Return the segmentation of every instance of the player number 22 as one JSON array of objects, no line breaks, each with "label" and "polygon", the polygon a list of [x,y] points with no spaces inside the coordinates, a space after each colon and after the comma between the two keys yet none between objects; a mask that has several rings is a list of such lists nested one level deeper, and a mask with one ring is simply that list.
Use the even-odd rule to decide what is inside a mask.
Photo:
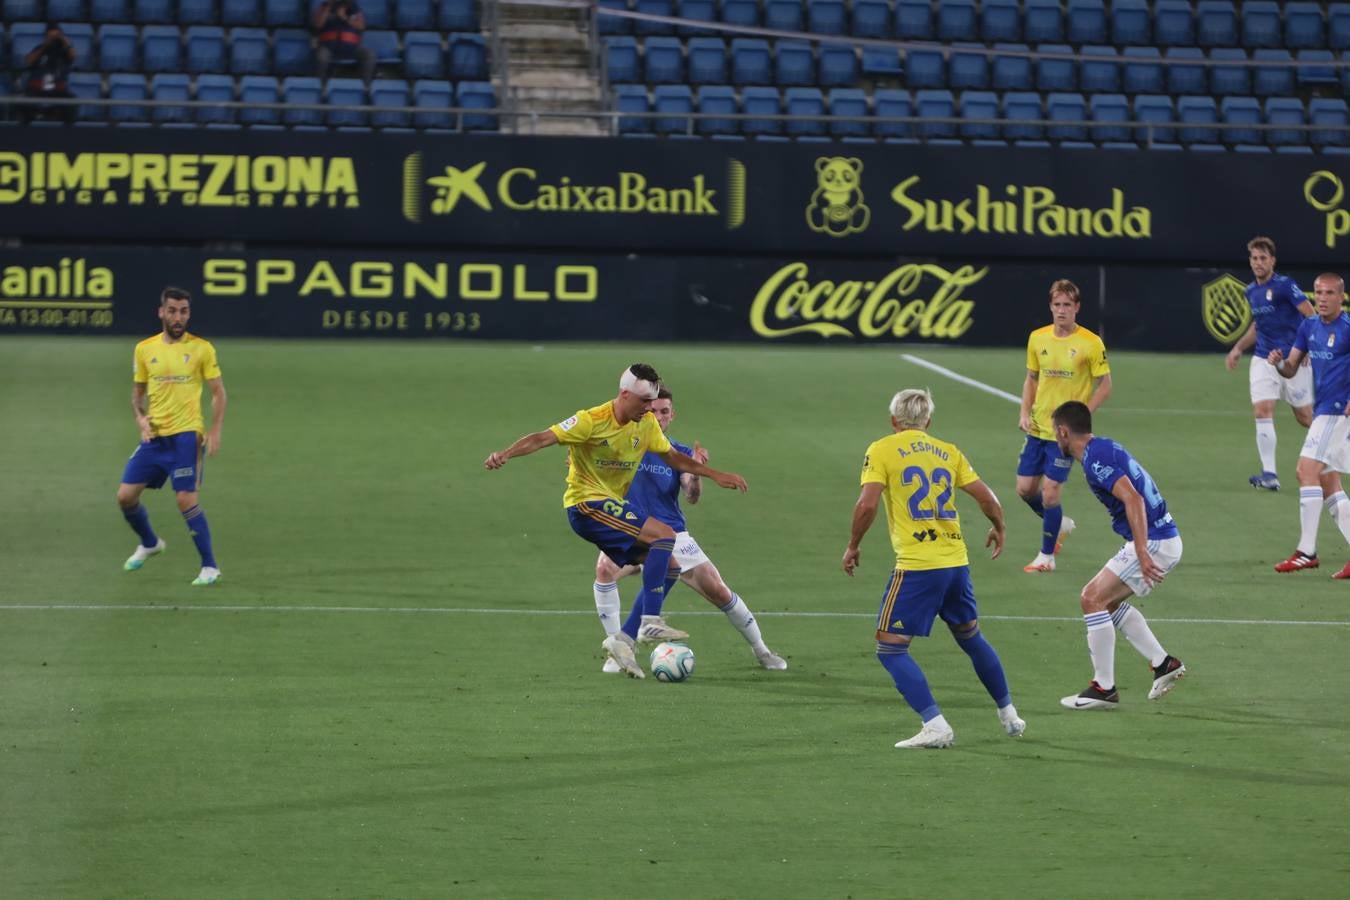
[{"label": "player number 22", "polygon": [[921,467],[911,466],[903,471],[902,480],[905,485],[917,484],[908,501],[908,506],[911,519],[917,521],[935,518],[935,510],[923,508],[932,487],[936,486],[941,489],[937,495],[935,503],[937,519],[942,520],[956,519],[958,513],[950,504],[953,492],[952,474],[944,468],[935,468],[930,477]]}]

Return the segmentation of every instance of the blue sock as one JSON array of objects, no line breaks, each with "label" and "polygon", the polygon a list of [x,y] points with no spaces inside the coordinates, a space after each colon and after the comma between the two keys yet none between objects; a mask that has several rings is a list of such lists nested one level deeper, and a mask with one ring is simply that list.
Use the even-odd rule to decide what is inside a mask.
[{"label": "blue sock", "polygon": [[199,506],[195,506],[182,513],[190,533],[201,557],[203,567],[218,568],[212,549],[211,537],[208,523],[204,513]]},{"label": "blue sock", "polygon": [[1044,507],[1043,520],[1042,547],[1042,553],[1049,555],[1054,555],[1063,516],[1061,505]]},{"label": "blue sock", "polygon": [[897,689],[908,703],[921,717],[925,723],[941,714],[940,708],[934,699],[926,679],[920,667],[910,656],[908,646],[877,642],[877,655],[878,659],[891,676]]},{"label": "blue sock", "polygon": [[967,632],[952,631],[958,645],[970,658],[976,673],[997,706],[1001,708],[1010,704],[1011,699],[1004,671],[996,651],[983,636],[977,624]]},{"label": "blue sock", "polygon": [[642,591],[635,598],[628,615],[620,630],[632,637],[636,637],[640,624],[643,607],[643,602]]},{"label": "blue sock", "polygon": [[641,624],[641,617],[652,615],[660,616],[665,598],[679,579],[679,570],[668,570],[664,585],[663,593],[654,597],[649,597],[645,590],[639,591],[622,630],[627,632],[631,625],[632,630],[631,634],[635,635]]},{"label": "blue sock", "polygon": [[[635,600],[635,606],[621,630],[636,640],[641,615],[659,614],[660,606],[664,601],[666,577],[674,545],[674,538],[655,541],[651,545],[642,568],[643,589]],[[657,612],[650,612],[654,602]]]},{"label": "blue sock", "polygon": [[139,502],[133,509],[122,508],[122,513],[125,519],[141,540],[141,545],[146,548],[156,547],[159,539],[150,525],[148,512]]},{"label": "blue sock", "polygon": [[1043,518],[1045,514],[1043,503],[1040,493],[1038,492],[1029,497],[1023,497],[1023,502],[1039,517]]}]

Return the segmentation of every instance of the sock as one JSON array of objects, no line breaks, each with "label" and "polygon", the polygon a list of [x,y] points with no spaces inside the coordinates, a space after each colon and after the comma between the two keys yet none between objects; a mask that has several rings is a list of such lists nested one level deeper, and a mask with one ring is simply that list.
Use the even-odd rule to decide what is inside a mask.
[{"label": "sock", "polygon": [[1125,637],[1130,644],[1156,668],[1168,655],[1149,627],[1143,615],[1128,602],[1122,602],[1112,614],[1112,620],[1115,626]]},{"label": "sock", "polygon": [[661,616],[663,604],[668,593],[679,580],[679,570],[667,570],[667,574],[663,584],[664,589],[661,594],[654,596],[648,595],[645,589],[640,591],[625,623],[623,630],[627,630],[629,623],[635,623],[632,627],[636,629],[640,627],[642,618],[649,616]]},{"label": "sock", "polygon": [[1299,493],[1299,505],[1301,532],[1297,550],[1309,556],[1316,556],[1317,535],[1319,523],[1319,511],[1323,501],[1323,493],[1320,486],[1302,486]]},{"label": "sock", "polygon": [[877,642],[877,658],[892,677],[897,689],[915,712],[919,714],[925,723],[942,715],[941,711],[932,694],[925,676],[916,662],[910,657],[908,646]]},{"label": "sock", "polygon": [[182,514],[187,525],[191,536],[200,554],[203,568],[218,568],[212,549],[211,537],[208,523],[204,513],[199,506],[194,506]]},{"label": "sock", "polygon": [[1041,552],[1048,556],[1054,555],[1060,528],[1062,524],[1063,515],[1061,506],[1044,506],[1043,519],[1042,548]]},{"label": "sock", "polygon": [[1325,504],[1328,514],[1333,518],[1346,541],[1350,544],[1350,501],[1345,493],[1342,489],[1325,500]]},{"label": "sock", "polygon": [[621,609],[621,597],[617,584],[613,582],[603,583],[597,580],[593,585],[593,592],[596,608],[601,624],[607,635],[611,636],[620,630],[619,616]]},{"label": "sock", "polygon": [[1041,496],[1038,492],[1029,497],[1023,497],[1022,500],[1039,517],[1043,518],[1045,513]]},{"label": "sock", "polygon": [[660,615],[661,604],[664,600],[666,579],[674,544],[674,538],[658,540],[652,543],[642,568],[643,589],[636,600],[634,608],[621,630],[631,637],[636,638],[641,615]]},{"label": "sock", "polygon": [[1084,614],[1087,630],[1087,641],[1094,668],[1094,679],[1101,688],[1109,690],[1115,687],[1114,664],[1115,634],[1110,614],[1105,611]]},{"label": "sock", "polygon": [[155,547],[158,543],[158,538],[150,525],[148,512],[139,502],[133,509],[122,508],[122,513],[129,525],[141,539],[141,545],[147,549]]},{"label": "sock", "polygon": [[996,651],[982,635],[977,624],[970,631],[959,634],[953,632],[959,647],[969,656],[977,675],[996,704],[1000,708],[1010,705],[1011,699],[1004,671]]},{"label": "sock", "polygon": [[1276,469],[1276,446],[1277,442],[1276,433],[1272,419],[1256,419],[1256,442],[1261,465],[1262,471],[1274,473]]},{"label": "sock", "polygon": [[720,608],[726,615],[729,621],[742,635],[750,646],[756,651],[767,651],[758,625],[752,613],[742,599],[733,592],[731,601],[725,606]]}]

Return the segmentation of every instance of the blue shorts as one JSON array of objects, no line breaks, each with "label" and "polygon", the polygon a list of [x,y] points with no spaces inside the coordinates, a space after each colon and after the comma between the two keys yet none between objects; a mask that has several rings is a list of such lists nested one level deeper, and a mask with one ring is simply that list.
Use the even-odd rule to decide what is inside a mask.
[{"label": "blue shorts", "polygon": [[1066,457],[1060,450],[1057,441],[1042,439],[1027,435],[1019,457],[1017,471],[1017,476],[1044,476],[1061,484],[1067,481],[1073,464],[1073,457]]},{"label": "blue shorts", "polygon": [[621,566],[638,563],[644,558],[647,548],[636,540],[648,516],[641,508],[628,501],[604,500],[585,502],[569,507],[567,513],[572,529],[580,536],[598,547],[617,564]]},{"label": "blue shorts", "polygon": [[201,435],[194,431],[160,437],[141,443],[126,464],[122,478],[123,484],[143,484],[153,489],[161,488],[170,478],[175,492],[196,492],[201,488],[203,464]]},{"label": "blue shorts", "polygon": [[879,632],[916,637],[929,636],[935,619],[938,615],[949,624],[960,624],[977,619],[976,603],[968,565],[927,570],[894,571],[883,594],[876,627]]}]

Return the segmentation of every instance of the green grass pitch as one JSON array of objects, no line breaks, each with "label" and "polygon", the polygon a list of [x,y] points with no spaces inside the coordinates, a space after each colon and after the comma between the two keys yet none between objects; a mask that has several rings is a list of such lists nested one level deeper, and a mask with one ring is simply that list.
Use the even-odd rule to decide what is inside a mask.
[{"label": "green grass pitch", "polygon": [[[199,562],[169,495],[147,494],[147,506],[170,551],[133,575],[120,570],[135,541],[113,502],[121,468],[137,439],[128,404],[132,339],[2,338],[0,346],[0,898],[646,898],[1085,897],[1090,896],[1337,897],[1350,881],[1344,817],[1350,806],[1350,587],[1328,577],[1350,554],[1330,519],[1322,518],[1323,569],[1279,577],[1270,570],[1298,536],[1293,469],[1303,432],[1284,409],[1277,420],[1282,493],[1254,493],[1245,480],[1257,467],[1245,372],[1226,373],[1220,356],[1112,355],[1116,389],[1096,429],[1124,442],[1153,473],[1183,530],[1184,562],[1141,608],[1191,674],[1163,701],[1147,702],[1148,669],[1124,640],[1117,643],[1122,709],[1075,715],[1057,704],[1090,678],[1077,592],[1120,544],[1076,469],[1064,505],[1079,524],[1053,576],[1024,575],[1039,529],[1015,495],[1016,406],[903,360],[905,350],[1015,394],[1021,389],[1021,352],[944,348],[600,346],[442,343],[217,341],[230,399],[222,453],[208,462],[203,499],[226,580],[212,589],[189,588]],[[698,670],[682,686],[604,676],[590,590],[595,553],[569,531],[561,509],[562,453],[554,448],[485,472],[488,452],[611,396],[623,365],[651,361],[676,391],[675,437],[709,447],[713,464],[747,476],[746,496],[707,487],[690,528],[758,615],[769,645],[790,660],[788,672],[759,671],[739,635],[686,587],[673,592],[666,615],[691,632]],[[1000,561],[984,557],[978,509],[961,496],[985,632],[1002,656],[1028,734],[1007,739],[967,660],[943,631],[915,650],[958,737],[944,753],[893,750],[918,724],[874,658],[871,620],[891,562],[882,522],[872,530],[857,579],[839,571],[863,448],[888,430],[886,402],[905,386],[931,386],[938,402],[933,433],[958,443],[1006,504],[1010,547]]]}]

